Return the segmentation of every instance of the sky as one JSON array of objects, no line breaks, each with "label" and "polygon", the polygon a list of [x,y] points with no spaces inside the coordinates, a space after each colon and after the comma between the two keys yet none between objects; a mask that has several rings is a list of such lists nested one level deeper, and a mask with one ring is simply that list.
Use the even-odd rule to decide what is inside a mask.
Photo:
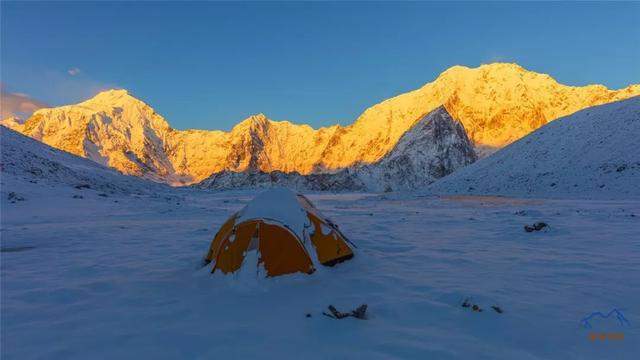
[{"label": "sky", "polygon": [[1,6],[1,26],[0,79],[3,89],[54,106],[78,102],[108,88],[124,88],[150,105],[176,128],[227,129],[252,114],[264,113],[271,119],[306,123],[316,127],[338,123],[349,124],[366,108],[389,97],[418,88],[436,78],[441,72],[454,65],[476,66],[493,62],[515,62],[530,70],[549,74],[562,83],[573,85],[600,83],[612,88],[621,88],[640,80],[640,3],[488,3],[484,2],[412,3],[277,3],[149,2],[31,3],[2,1]]}]

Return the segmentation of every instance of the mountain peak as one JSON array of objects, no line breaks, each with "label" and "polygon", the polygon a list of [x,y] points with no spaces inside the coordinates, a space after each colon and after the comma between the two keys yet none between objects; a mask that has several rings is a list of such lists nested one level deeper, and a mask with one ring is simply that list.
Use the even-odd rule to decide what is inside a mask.
[{"label": "mountain peak", "polygon": [[259,126],[263,126],[269,123],[270,121],[266,116],[266,115],[262,113],[258,113],[250,116],[234,126],[233,130],[239,130],[252,127]]},{"label": "mountain peak", "polygon": [[82,104],[87,105],[101,105],[110,107],[113,106],[123,106],[129,104],[142,104],[146,105],[143,101],[131,95],[128,90],[124,89],[111,89],[100,92],[93,97],[83,102]]},{"label": "mountain peak", "polygon": [[265,114],[263,113],[259,113],[257,114],[252,115],[247,119],[249,119],[255,122],[264,122],[269,120]]},{"label": "mountain peak", "polygon": [[479,73],[484,74],[490,74],[494,75],[501,74],[517,74],[528,73],[531,72],[516,63],[510,63],[497,62],[493,63],[483,64],[478,67],[473,68],[460,65],[456,65],[449,68],[439,75],[438,79],[445,78],[465,77],[470,75]]},{"label": "mountain peak", "polygon": [[[430,114],[440,114],[444,116],[451,117],[450,113],[448,111],[445,106],[446,105],[440,105],[430,112]],[[428,113],[427,115],[429,115]]]},{"label": "mountain peak", "polygon": [[105,90],[100,92],[94,96],[94,100],[96,98],[112,98],[117,97],[130,96],[128,90],[124,89],[108,89],[110,90]]},{"label": "mountain peak", "polygon": [[528,71],[525,68],[518,64],[514,62],[515,63],[499,62],[496,62],[492,63],[483,64],[478,68],[480,69],[491,70],[505,70]]}]

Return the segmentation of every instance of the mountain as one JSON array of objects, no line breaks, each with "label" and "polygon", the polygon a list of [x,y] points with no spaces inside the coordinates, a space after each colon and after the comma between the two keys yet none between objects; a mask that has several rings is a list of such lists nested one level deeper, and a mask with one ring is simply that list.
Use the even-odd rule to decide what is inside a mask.
[{"label": "mountain", "polygon": [[477,160],[477,156],[469,139],[462,123],[452,118],[443,105],[428,114],[402,136],[392,150],[379,161],[373,164],[356,167],[355,172],[368,189],[377,191],[406,190],[420,188]]},{"label": "mountain", "polygon": [[224,171],[213,175],[198,184],[198,188],[213,189],[228,189],[261,188],[277,186],[285,186],[299,190],[322,191],[326,190],[339,191],[358,191],[362,190],[379,191],[403,190],[420,188],[473,162],[478,159],[462,124],[450,116],[444,107],[440,106],[428,114],[402,136],[394,148],[379,161],[373,164],[359,165],[346,168],[334,173],[327,173],[302,175],[297,172],[285,173],[277,170],[269,173],[253,170],[238,172]]},{"label": "mountain", "polygon": [[640,96],[629,99],[586,109],[548,124],[522,139],[499,151],[436,182],[427,189],[430,194],[472,194],[513,196],[599,198],[606,199],[640,198],[640,153],[638,149],[638,138],[640,134]]},{"label": "mountain", "polygon": [[3,196],[12,193],[32,193],[29,189],[36,187],[50,191],[54,188],[62,187],[73,190],[97,191],[106,194],[114,193],[133,194],[154,194],[162,189],[171,189],[165,185],[147,181],[131,176],[125,176],[114,170],[91,161],[54,148],[4,127],[0,127],[0,133],[1,155],[0,162],[2,189]]},{"label": "mountain", "polygon": [[364,183],[361,181],[357,175],[347,169],[334,173],[327,173],[303,175],[297,172],[285,173],[277,170],[268,173],[261,171],[247,171],[239,172],[223,171],[212,175],[194,186],[201,189],[218,190],[241,189],[250,189],[280,187],[285,187],[302,191],[361,191],[368,190]]},{"label": "mountain", "polygon": [[356,162],[375,162],[385,155],[408,129],[426,114],[443,104],[452,116],[461,121],[474,145],[483,153],[502,147],[520,138],[550,121],[587,107],[640,95],[640,85],[633,85],[621,90],[609,90],[601,85],[574,87],[560,84],[548,75],[528,71],[516,64],[495,63],[473,68],[454,66],[445,71],[434,81],[425,85],[421,88],[386,100],[368,109],[350,126],[339,130],[331,141],[331,145],[322,155],[322,165],[329,169],[341,168]]},{"label": "mountain", "polygon": [[338,126],[334,126],[315,130],[307,125],[298,125],[285,121],[271,121],[263,113],[250,117],[235,126],[230,132],[191,130],[175,132],[175,136],[168,141],[168,149],[177,172],[185,177],[191,177],[191,182],[199,181],[215,173],[223,171],[239,172],[248,171],[260,171],[269,172],[273,171],[311,173],[315,160],[319,158]]},{"label": "mountain", "polygon": [[134,98],[122,90],[114,90],[101,93],[91,99],[79,104],[38,110],[22,125],[14,129],[54,147],[92,160],[100,164],[112,167],[125,174],[143,177],[158,181],[175,182],[177,176],[166,151],[165,143],[174,131],[161,116],[145,103]]},{"label": "mountain", "polygon": [[23,124],[24,121],[19,117],[15,116],[10,116],[0,120],[0,125],[11,129],[15,129],[20,128]]},{"label": "mountain", "polygon": [[79,104],[38,110],[23,124],[9,122],[5,125],[55,147],[115,168],[124,173],[176,185],[196,183],[218,172],[296,172],[303,174],[334,172],[350,167],[377,163],[394,148],[402,136],[427,114],[443,105],[450,114],[461,122],[478,152],[483,155],[514,141],[552,120],[590,106],[610,102],[640,94],[640,85],[633,85],[621,90],[610,90],[600,85],[573,87],[560,84],[549,76],[528,71],[515,64],[496,63],[473,68],[455,66],[442,73],[437,79],[421,88],[384,101],[366,110],[352,125],[344,127],[338,125],[317,129],[284,121],[273,121],[261,114],[252,116],[235,126],[231,131],[175,130],[149,106],[123,90],[109,90]]}]

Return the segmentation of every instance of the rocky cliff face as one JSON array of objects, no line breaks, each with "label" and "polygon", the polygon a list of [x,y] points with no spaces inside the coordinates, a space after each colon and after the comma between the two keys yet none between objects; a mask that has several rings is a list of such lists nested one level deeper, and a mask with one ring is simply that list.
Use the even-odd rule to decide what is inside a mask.
[{"label": "rocky cliff face", "polygon": [[371,190],[383,191],[413,189],[422,187],[463,167],[476,161],[477,156],[462,124],[451,117],[444,106],[440,106],[427,115],[403,135],[393,149],[379,161],[373,164],[357,167],[355,171],[360,179],[365,183],[367,188]]},{"label": "rocky cliff face", "polygon": [[217,172],[271,172],[276,171],[306,174],[338,171],[343,168],[378,163],[394,148],[402,136],[426,115],[441,105],[465,128],[473,145],[484,154],[514,141],[552,120],[590,106],[610,102],[640,94],[640,85],[634,85],[622,90],[611,90],[599,85],[572,87],[559,84],[549,76],[528,71],[517,65],[497,63],[473,68],[455,66],[442,73],[436,80],[418,89],[384,101],[368,109],[349,127],[334,126],[317,129],[284,121],[271,121],[261,114],[250,117],[237,125],[230,132],[193,130],[179,131],[173,129],[151,107],[122,90],[111,90],[78,104],[36,111],[24,124],[8,121],[5,125],[55,147],[115,168],[124,173],[173,184],[188,184],[198,182]]}]

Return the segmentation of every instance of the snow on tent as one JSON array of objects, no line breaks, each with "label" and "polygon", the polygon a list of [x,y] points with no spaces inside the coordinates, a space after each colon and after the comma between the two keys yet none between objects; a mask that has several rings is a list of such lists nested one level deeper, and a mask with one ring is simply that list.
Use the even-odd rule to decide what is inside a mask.
[{"label": "snow on tent", "polygon": [[303,195],[294,193],[284,188],[274,188],[259,195],[240,211],[232,215],[221,227],[212,241],[205,259],[205,264],[213,263],[212,272],[233,273],[244,267],[257,267],[258,271],[264,271],[268,277],[300,272],[310,274],[314,272],[317,263],[328,267],[352,258],[354,254],[350,243],[335,224],[321,214],[317,208]]}]

